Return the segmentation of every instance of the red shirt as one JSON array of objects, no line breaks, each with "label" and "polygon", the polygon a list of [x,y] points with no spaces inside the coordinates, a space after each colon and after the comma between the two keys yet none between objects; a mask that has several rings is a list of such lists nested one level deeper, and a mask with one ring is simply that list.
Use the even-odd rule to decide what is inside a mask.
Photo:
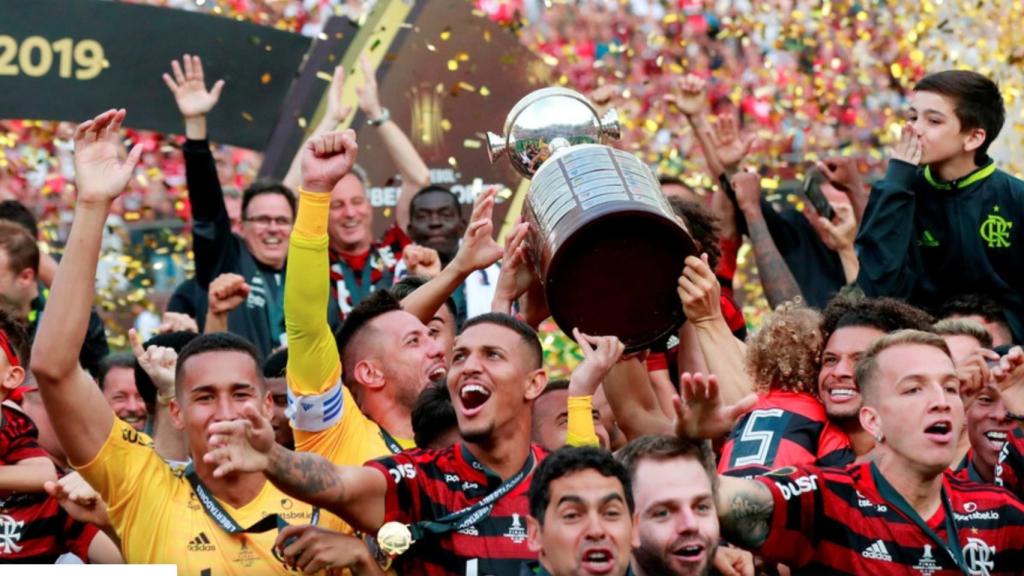
[{"label": "red shirt", "polygon": [[1018,426],[1008,435],[1007,440],[1000,453],[995,470],[995,484],[1011,491],[1019,498],[1024,498],[1024,431]]},{"label": "red shirt", "polygon": [[[771,490],[774,506],[767,541],[756,552],[770,562],[783,563],[793,568],[793,574],[850,574],[880,576],[925,574],[943,576],[963,575],[944,551],[911,520],[881,496],[871,472],[871,464],[863,463],[840,469],[805,467],[784,469],[756,478]],[[961,480],[944,473],[943,484],[950,501],[966,565],[971,575],[1020,574],[1024,564],[1024,505],[1004,489]],[[945,510],[941,507],[926,523],[942,539],[946,538]]]},{"label": "red shirt", "polygon": [[331,253],[330,262],[331,295],[337,301],[342,319],[359,303],[348,288],[345,280],[346,267],[355,274],[354,282],[357,286],[362,287],[363,271],[367,265],[371,266],[370,275],[371,287],[367,294],[378,289],[389,289],[395,282],[394,274],[397,263],[401,260],[404,248],[411,243],[411,239],[401,229],[396,222],[386,230],[381,239],[370,247],[368,252],[356,256]]},{"label": "red shirt", "polygon": [[[0,563],[52,563],[62,554],[72,552],[84,561],[88,560],[88,549],[98,530],[95,526],[75,521],[61,508],[57,500],[48,496],[45,492],[25,493],[2,491],[0,495]],[[19,410],[7,404],[1,404],[0,409],[2,420],[0,427],[0,465],[11,465],[30,458],[47,457],[46,453],[37,443],[38,433],[30,418]]]},{"label": "red shirt", "polygon": [[[547,453],[539,445],[532,445],[532,451],[535,462],[533,469],[512,491],[497,500],[490,515],[468,529],[439,536],[428,536],[417,542],[394,562],[398,574],[432,575],[465,574],[471,565],[475,565],[477,574],[519,576],[522,564],[536,559],[537,555],[528,549],[526,535],[526,518],[529,513],[528,492],[533,473]],[[495,490],[503,481],[475,459],[461,443],[442,450],[414,450],[371,461],[366,464],[383,472],[388,482],[385,522],[395,521],[407,524],[423,520],[434,520],[472,505]]]},{"label": "red shirt", "polygon": [[719,462],[719,472],[751,466],[774,468],[785,466],[814,465],[839,467],[851,464],[854,459],[848,436],[829,422],[822,404],[810,393],[773,390],[767,394],[759,396],[755,409],[740,420],[724,445]]}]

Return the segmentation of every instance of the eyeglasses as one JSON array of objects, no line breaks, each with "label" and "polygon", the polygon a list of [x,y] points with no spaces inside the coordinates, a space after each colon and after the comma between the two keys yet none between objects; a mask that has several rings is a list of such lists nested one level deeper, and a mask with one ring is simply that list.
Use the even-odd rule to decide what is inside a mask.
[{"label": "eyeglasses", "polygon": [[293,223],[291,218],[281,216],[277,217],[274,217],[266,215],[258,216],[244,218],[245,222],[253,223],[261,227],[269,227],[272,223],[277,225],[280,227],[291,227]]}]

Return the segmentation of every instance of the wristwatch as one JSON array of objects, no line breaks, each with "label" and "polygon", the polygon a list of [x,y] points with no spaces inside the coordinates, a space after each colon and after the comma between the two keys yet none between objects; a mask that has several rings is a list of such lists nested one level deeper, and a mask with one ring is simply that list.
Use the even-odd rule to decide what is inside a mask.
[{"label": "wristwatch", "polygon": [[371,126],[379,126],[386,122],[390,120],[391,117],[388,108],[382,108],[380,116],[374,119],[368,119],[367,124]]}]

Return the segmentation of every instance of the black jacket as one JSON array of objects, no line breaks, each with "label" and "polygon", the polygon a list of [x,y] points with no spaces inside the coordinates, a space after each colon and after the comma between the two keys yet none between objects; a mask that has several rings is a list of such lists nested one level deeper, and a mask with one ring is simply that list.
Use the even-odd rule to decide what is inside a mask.
[{"label": "black jacket", "polygon": [[[230,332],[243,336],[255,344],[265,359],[275,349],[282,345],[285,332],[283,304],[285,269],[275,270],[257,261],[240,237],[231,232],[231,223],[226,209],[213,155],[207,140],[187,140],[183,147],[186,169],[186,177],[193,221],[193,249],[195,260],[195,281],[200,291],[205,294],[212,280],[223,273],[235,273],[244,277],[252,290],[246,302],[228,315],[228,328]],[[327,317],[334,327],[339,316],[336,306],[332,301]],[[201,313],[205,322],[206,298],[200,298]]]},{"label": "black jacket", "polygon": [[[806,304],[814,308],[823,309],[827,304],[846,284],[846,278],[839,255],[823,243],[804,215],[788,204],[780,211],[776,211],[772,204],[762,196],[761,207],[766,226],[779,253],[786,263],[800,289]],[[737,226],[740,233],[749,236],[746,220],[737,205],[736,211]]]},{"label": "black jacket", "polygon": [[934,311],[952,296],[984,293],[1003,305],[1016,342],[1021,342],[1024,335],[1024,232],[1024,182],[998,169],[989,158],[983,166],[957,181],[946,183],[935,180],[928,170],[897,160],[890,161],[886,176],[874,186],[857,239],[860,268],[858,283],[868,296],[891,296],[906,299],[912,304]]}]

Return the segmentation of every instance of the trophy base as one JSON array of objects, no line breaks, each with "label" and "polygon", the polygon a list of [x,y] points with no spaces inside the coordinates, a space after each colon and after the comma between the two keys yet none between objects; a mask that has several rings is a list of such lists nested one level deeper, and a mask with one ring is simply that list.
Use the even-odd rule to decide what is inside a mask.
[{"label": "trophy base", "polygon": [[586,334],[598,336],[615,335],[624,343],[627,353],[645,349],[676,332],[685,320],[677,288],[686,257],[696,252],[696,247],[686,230],[676,222],[649,209],[612,211],[591,219],[567,236],[555,249],[546,271],[544,287],[549,307],[556,323],[568,335],[576,327]]}]

